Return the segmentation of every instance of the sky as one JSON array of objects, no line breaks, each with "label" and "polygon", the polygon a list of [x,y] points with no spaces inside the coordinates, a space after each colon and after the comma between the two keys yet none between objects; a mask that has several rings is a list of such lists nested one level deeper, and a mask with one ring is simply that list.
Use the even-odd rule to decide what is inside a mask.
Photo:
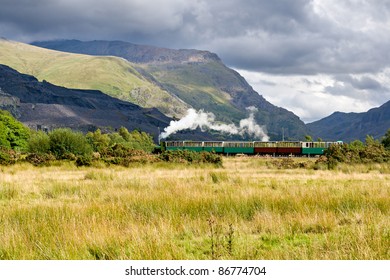
[{"label": "sky", "polygon": [[238,71],[253,88],[273,104],[291,110],[305,122],[311,122],[327,116],[335,111],[350,112],[362,112],[381,105],[390,99],[390,0],[212,0],[20,0],[0,0],[0,37],[27,43],[38,40],[67,39],[92,40],[120,40],[134,43],[179,49],[185,48],[206,50],[216,53],[226,65]]}]

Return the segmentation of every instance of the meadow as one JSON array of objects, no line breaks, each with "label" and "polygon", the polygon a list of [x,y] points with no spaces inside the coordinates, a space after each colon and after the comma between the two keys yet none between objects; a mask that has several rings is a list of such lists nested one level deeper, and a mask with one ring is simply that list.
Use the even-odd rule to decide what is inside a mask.
[{"label": "meadow", "polygon": [[194,259],[198,260],[207,259],[334,259],[371,260],[390,259],[390,168],[388,164],[340,165],[334,170],[316,170],[308,168],[281,169],[270,163],[275,160],[252,157],[231,157],[223,159],[223,166],[164,163],[136,164],[126,167],[97,164],[91,167],[77,167],[71,162],[62,162],[51,166],[35,167],[27,163],[0,167],[0,259]]}]

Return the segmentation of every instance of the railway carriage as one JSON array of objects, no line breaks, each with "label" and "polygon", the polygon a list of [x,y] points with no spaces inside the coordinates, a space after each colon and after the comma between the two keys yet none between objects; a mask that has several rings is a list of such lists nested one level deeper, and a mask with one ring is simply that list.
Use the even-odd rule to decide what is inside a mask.
[{"label": "railway carriage", "polygon": [[325,153],[323,152],[331,146],[329,145],[335,144],[339,144],[343,142],[339,141],[337,142],[302,142],[302,155],[308,155],[306,156],[315,155],[321,155]]},{"label": "railway carriage", "polygon": [[254,143],[252,142],[223,142],[223,148],[224,154],[253,154],[254,152]]},{"label": "railway carriage", "polygon": [[323,155],[326,149],[327,149],[332,145],[342,144],[342,141],[332,142],[312,142],[290,141],[166,141],[161,143],[161,148],[169,151],[180,150],[186,150],[198,152],[204,151],[222,154],[231,155],[239,154],[258,155],[287,156],[314,156]]}]

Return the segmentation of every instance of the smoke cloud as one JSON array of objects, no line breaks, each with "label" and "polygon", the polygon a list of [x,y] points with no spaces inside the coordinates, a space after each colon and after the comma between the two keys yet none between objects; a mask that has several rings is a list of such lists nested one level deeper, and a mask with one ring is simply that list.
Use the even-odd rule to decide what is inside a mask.
[{"label": "smoke cloud", "polygon": [[205,112],[202,110],[197,111],[192,108],[187,110],[187,114],[181,119],[177,121],[171,121],[169,126],[164,129],[164,132],[161,133],[159,137],[160,139],[164,139],[173,134],[179,131],[188,129],[193,130],[199,128],[203,131],[209,130],[213,130],[232,135],[239,135],[243,136],[246,134],[252,137],[257,140],[266,141],[270,140],[268,136],[262,127],[256,123],[254,115],[259,110],[253,106],[245,108],[249,111],[249,117],[245,119],[240,120],[239,126],[232,124],[225,124],[215,121],[215,115],[210,112]]}]

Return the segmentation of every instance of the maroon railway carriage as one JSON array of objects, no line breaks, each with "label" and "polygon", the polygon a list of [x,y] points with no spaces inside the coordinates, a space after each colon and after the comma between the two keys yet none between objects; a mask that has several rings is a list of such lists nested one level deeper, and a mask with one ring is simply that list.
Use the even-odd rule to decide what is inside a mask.
[{"label": "maroon railway carriage", "polygon": [[254,142],[254,154],[258,154],[281,155],[300,155],[302,152],[302,146],[301,142]]}]

